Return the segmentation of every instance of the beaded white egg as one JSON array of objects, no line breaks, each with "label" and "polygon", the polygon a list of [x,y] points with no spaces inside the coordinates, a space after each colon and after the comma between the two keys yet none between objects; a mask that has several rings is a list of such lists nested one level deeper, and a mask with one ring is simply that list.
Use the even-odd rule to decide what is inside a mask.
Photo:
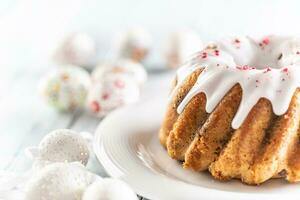
[{"label": "beaded white egg", "polygon": [[47,165],[57,162],[79,162],[84,165],[87,164],[90,156],[90,152],[88,143],[86,139],[78,133],[74,131],[67,129],[59,129],[54,131],[53,131],[44,137],[38,146],[39,147],[32,147],[28,150],[33,158],[33,169],[38,169],[42,168]]},{"label": "beaded white egg", "polygon": [[77,163],[55,163],[47,166],[34,175],[28,182],[26,186],[25,193],[25,200],[81,200],[82,195],[87,187],[93,182],[95,181],[96,177],[95,175],[85,170],[85,169],[81,164]]},{"label": "beaded white egg", "polygon": [[115,179],[108,178],[95,182],[89,186],[86,190],[83,195],[82,200],[118,200],[122,199],[131,200],[137,200],[137,196],[133,191],[127,184],[122,181]]}]

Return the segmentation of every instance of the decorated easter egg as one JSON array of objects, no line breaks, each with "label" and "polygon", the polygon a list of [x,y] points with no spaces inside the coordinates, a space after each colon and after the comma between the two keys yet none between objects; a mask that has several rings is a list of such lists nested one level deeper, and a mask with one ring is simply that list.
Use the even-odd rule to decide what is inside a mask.
[{"label": "decorated easter egg", "polygon": [[71,111],[80,108],[82,108],[85,104],[86,99],[91,82],[90,81],[90,75],[83,69],[79,67],[73,66],[62,66],[64,67],[59,67],[53,70],[46,74],[46,76],[42,78],[40,87],[40,91],[42,96],[48,104],[57,109],[61,111]]},{"label": "decorated easter egg", "polygon": [[128,75],[141,86],[146,82],[147,78],[147,73],[143,66],[139,63],[132,60],[127,59],[123,59],[116,62],[108,64],[109,63],[104,64],[100,64],[93,72],[92,74],[92,78],[93,82],[97,82],[102,80],[106,76],[110,74],[126,74]]},{"label": "decorated easter egg", "polygon": [[47,166],[33,175],[26,185],[25,194],[25,200],[80,200],[85,190],[90,184],[96,180],[96,175],[93,174],[85,170],[85,169],[81,164],[77,163],[55,163]]},{"label": "decorated easter egg", "polygon": [[121,180],[109,178],[106,178],[99,181],[96,181],[87,188],[84,193],[83,196],[82,200],[117,200],[121,199],[132,200],[137,200],[137,196],[129,186]]},{"label": "decorated easter egg", "polygon": [[203,44],[199,36],[194,32],[190,30],[182,30],[184,31],[179,31],[171,33],[168,37],[165,43],[164,52],[166,63],[167,66],[171,68],[176,68],[180,66],[182,64],[193,54],[203,49]]},{"label": "decorated easter egg", "polygon": [[113,110],[122,106],[136,102],[139,98],[140,93],[138,84],[129,76],[125,74],[121,74],[117,73],[118,74],[110,74],[105,76],[99,81],[93,84],[89,94],[88,101],[88,107],[91,112],[101,117],[104,116]]},{"label": "decorated easter egg", "polygon": [[57,48],[54,54],[54,60],[62,64],[69,64],[76,65],[88,68],[90,68],[94,65],[96,54],[96,43],[92,37],[86,33],[82,33],[78,32],[80,33],[74,33],[69,35],[65,37]]},{"label": "decorated easter egg", "polygon": [[115,52],[117,58],[128,58],[133,60],[137,62],[140,62],[146,57],[150,50],[150,48],[152,41],[151,35],[145,30],[141,28],[133,28],[129,30],[126,30],[128,31],[122,33],[117,37],[115,41],[114,48],[115,48],[113,52]]},{"label": "decorated easter egg", "polygon": [[90,155],[90,150],[89,139],[83,137],[81,133],[80,134],[74,131],[67,129],[59,129],[54,131],[53,131],[48,134],[41,140],[40,144],[36,147],[28,147],[25,151],[27,155],[33,159],[33,169],[38,170],[50,164],[57,162],[78,162],[84,165],[87,165]]}]

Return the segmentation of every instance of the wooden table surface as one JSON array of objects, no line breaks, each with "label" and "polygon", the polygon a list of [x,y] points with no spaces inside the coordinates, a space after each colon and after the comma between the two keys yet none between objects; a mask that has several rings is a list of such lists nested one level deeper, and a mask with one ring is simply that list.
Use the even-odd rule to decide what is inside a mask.
[{"label": "wooden table surface", "polygon": [[[42,138],[48,133],[53,130],[61,128],[67,128],[79,131],[87,131],[93,133],[101,120],[85,111],[72,113],[59,113],[49,107],[43,102],[38,93],[38,84],[40,79],[46,72],[50,68],[41,68],[35,67],[33,71],[25,68],[21,69],[2,69],[2,74],[0,68],[0,91],[2,95],[0,97],[0,125],[1,135],[0,144],[1,148],[0,155],[0,171],[5,171],[21,174],[31,168],[31,160],[25,156],[24,149],[29,146],[37,145]],[[167,92],[170,85],[170,80],[174,73],[172,72],[165,72],[161,73],[150,74],[148,81],[143,90],[141,100],[149,98],[154,95],[158,95],[162,92]],[[106,172],[94,156],[88,164],[88,168],[93,172],[98,174],[103,177],[107,176]]]}]

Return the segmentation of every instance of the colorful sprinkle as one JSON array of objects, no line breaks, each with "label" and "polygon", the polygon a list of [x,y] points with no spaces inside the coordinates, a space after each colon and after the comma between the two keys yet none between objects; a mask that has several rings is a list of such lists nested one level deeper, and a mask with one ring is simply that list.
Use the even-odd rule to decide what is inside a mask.
[{"label": "colorful sprinkle", "polygon": [[69,75],[65,73],[61,75],[61,79],[64,81],[68,81],[69,79]]},{"label": "colorful sprinkle", "polygon": [[269,38],[266,38],[262,40],[262,43],[266,45],[268,45],[270,42]]},{"label": "colorful sprinkle", "polygon": [[207,52],[203,52],[202,55],[202,59],[208,58],[207,57]]},{"label": "colorful sprinkle", "polygon": [[287,73],[288,72],[288,68],[284,68],[283,67],[282,72]]},{"label": "colorful sprinkle", "polygon": [[116,80],[114,83],[114,85],[118,88],[124,88],[125,87],[125,83],[124,82],[120,80]]},{"label": "colorful sprinkle", "polygon": [[102,95],[102,99],[107,100],[109,98],[109,94],[108,93],[105,93]]},{"label": "colorful sprinkle", "polygon": [[90,105],[92,111],[96,113],[100,111],[101,109],[101,108],[98,102],[96,101],[92,101]]},{"label": "colorful sprinkle", "polygon": [[251,67],[247,65],[243,65],[245,66],[237,66],[236,68],[240,70],[250,70],[257,69],[255,67]]},{"label": "colorful sprinkle", "polygon": [[215,50],[214,52],[216,56],[219,56],[219,50]]},{"label": "colorful sprinkle", "polygon": [[269,67],[262,73],[266,73],[271,71],[273,70]]}]

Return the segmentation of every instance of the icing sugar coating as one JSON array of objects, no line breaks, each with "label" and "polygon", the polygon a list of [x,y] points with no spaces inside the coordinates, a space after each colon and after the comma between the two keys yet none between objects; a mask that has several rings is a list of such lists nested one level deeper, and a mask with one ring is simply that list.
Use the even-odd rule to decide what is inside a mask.
[{"label": "icing sugar coating", "polygon": [[181,113],[189,101],[197,94],[201,92],[205,93],[207,99],[206,110],[208,113],[212,112],[217,105],[230,89],[236,84],[240,84],[243,91],[242,98],[239,108],[232,122],[232,127],[235,129],[239,128],[252,108],[261,97],[270,100],[273,108],[273,112],[277,115],[281,115],[286,112],[294,92],[300,85],[300,52],[300,39],[291,37],[271,36],[256,40],[246,37],[242,37],[228,38],[208,46],[205,50],[198,52],[192,60],[177,71],[177,77],[178,83],[176,87],[178,88],[187,76],[197,69],[204,68],[195,84],[177,108],[177,112]]}]

